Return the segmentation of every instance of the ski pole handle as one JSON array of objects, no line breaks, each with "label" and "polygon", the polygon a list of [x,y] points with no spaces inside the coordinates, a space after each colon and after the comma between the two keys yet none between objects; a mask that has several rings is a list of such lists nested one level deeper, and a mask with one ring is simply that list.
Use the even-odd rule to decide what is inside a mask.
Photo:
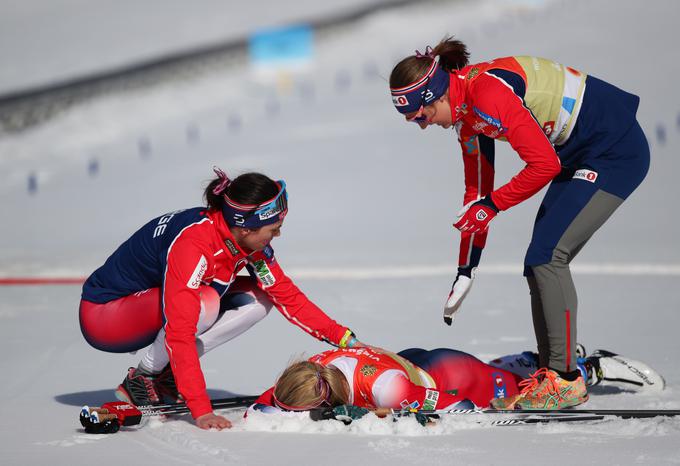
[{"label": "ski pole handle", "polygon": [[98,407],[92,408],[85,406],[81,409],[80,418],[81,424],[87,433],[114,433],[118,431],[121,426],[130,426],[140,424],[142,417],[142,412],[133,405],[125,402],[110,402]]},{"label": "ski pole handle", "polygon": [[[188,413],[189,409],[184,402],[158,405],[135,406],[129,403],[120,401],[106,403],[99,407],[92,408],[85,406],[81,409],[80,422],[87,433],[116,433],[121,426],[131,426],[140,424],[143,417],[163,415]],[[212,400],[211,405],[215,409],[237,408],[251,406],[259,397],[257,396],[239,396]]]}]

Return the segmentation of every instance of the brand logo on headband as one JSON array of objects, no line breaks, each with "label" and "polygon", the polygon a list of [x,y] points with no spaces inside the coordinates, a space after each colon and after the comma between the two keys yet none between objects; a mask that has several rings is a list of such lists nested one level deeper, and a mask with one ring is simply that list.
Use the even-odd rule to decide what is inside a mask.
[{"label": "brand logo on headband", "polygon": [[240,226],[244,224],[245,222],[245,220],[242,214],[236,213],[234,213],[233,216],[235,225]]},{"label": "brand logo on headband", "polygon": [[392,96],[392,100],[394,105],[397,107],[408,106],[409,104],[407,97],[403,95],[399,96]]},{"label": "brand logo on headband", "polygon": [[281,213],[281,209],[273,209],[275,210],[270,210],[265,212],[259,213],[258,216],[260,220],[266,220],[275,216]]}]

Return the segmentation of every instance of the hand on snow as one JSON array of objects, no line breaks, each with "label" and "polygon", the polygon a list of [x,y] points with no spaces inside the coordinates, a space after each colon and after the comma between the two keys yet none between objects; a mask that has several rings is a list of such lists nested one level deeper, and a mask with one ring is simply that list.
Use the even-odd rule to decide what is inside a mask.
[{"label": "hand on snow", "polygon": [[486,196],[479,200],[468,203],[458,212],[456,220],[453,226],[462,232],[475,233],[485,231],[490,223],[497,214],[499,210],[493,202],[490,196]]},{"label": "hand on snow", "polygon": [[218,430],[221,430],[225,428],[229,428],[232,426],[231,422],[222,416],[216,415],[213,413],[207,413],[197,418],[195,422],[198,427],[202,429],[209,429],[214,428]]},{"label": "hand on snow", "polygon": [[445,304],[443,317],[446,324],[450,326],[453,320],[455,312],[457,312],[470,289],[476,273],[476,267],[469,268],[459,267],[457,276],[452,286],[451,291]]}]

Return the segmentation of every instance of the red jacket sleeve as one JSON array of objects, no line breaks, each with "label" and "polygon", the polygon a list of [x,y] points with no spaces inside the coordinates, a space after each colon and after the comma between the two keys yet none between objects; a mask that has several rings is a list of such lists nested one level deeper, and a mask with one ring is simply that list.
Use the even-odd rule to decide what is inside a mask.
[{"label": "red jacket sleeve", "polygon": [[[477,134],[467,125],[463,124],[459,130],[459,140],[462,150],[465,180],[465,189],[463,205],[482,198],[487,195],[493,190],[494,174],[494,140],[485,136]],[[485,245],[488,231],[473,233],[461,232],[458,267],[477,267],[481,256],[481,252]]]},{"label": "red jacket sleeve", "polygon": [[268,406],[275,406],[275,402],[273,397],[274,389],[276,387],[271,387],[266,391],[262,394],[259,397],[254,403],[255,404],[260,404]]},{"label": "red jacket sleeve", "polygon": [[200,287],[203,276],[212,265],[212,254],[207,253],[191,239],[179,237],[168,252],[167,264],[163,286],[162,303],[166,321],[165,327],[166,335],[165,342],[178,389],[185,399],[193,417],[197,418],[212,411],[203,374],[201,370],[196,345],[197,324],[200,312]]},{"label": "red jacket sleeve", "polygon": [[328,342],[337,346],[344,346],[348,338],[353,333],[348,328],[339,324],[327,315],[304,295],[284,273],[275,257],[272,249],[268,246],[264,251],[259,251],[250,256],[248,267],[249,271],[257,280],[258,286],[265,292],[285,318],[311,335],[320,340]]},{"label": "red jacket sleeve", "polygon": [[491,193],[492,200],[500,210],[505,210],[529,198],[552,180],[561,171],[561,164],[554,148],[528,108],[524,104],[522,98],[515,94],[513,90],[501,80],[492,75],[486,74],[478,78],[471,89],[473,109],[491,116],[499,121],[503,129],[503,135],[526,164],[524,168],[507,183]]}]

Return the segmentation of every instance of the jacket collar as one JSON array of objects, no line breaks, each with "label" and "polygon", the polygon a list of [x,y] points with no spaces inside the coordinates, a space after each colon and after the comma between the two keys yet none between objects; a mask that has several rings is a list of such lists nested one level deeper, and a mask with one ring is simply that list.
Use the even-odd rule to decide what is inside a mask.
[{"label": "jacket collar", "polygon": [[449,99],[452,116],[452,122],[455,123],[461,119],[469,110],[467,102],[467,83],[466,76],[468,67],[458,70],[456,70],[450,74],[449,95]]},{"label": "jacket collar", "polygon": [[212,210],[208,212],[208,216],[213,222],[220,238],[232,258],[243,257],[247,256],[246,252],[240,247],[227,225],[221,211]]}]

